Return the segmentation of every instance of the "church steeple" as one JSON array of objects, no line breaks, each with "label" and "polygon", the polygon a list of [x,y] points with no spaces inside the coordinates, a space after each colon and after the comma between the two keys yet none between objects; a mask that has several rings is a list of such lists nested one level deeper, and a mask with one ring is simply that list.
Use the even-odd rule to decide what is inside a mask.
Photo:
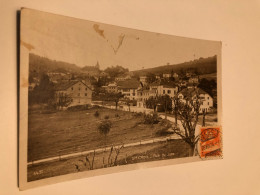
[{"label": "church steeple", "polygon": [[98,60],[95,66],[95,68],[99,69],[100,67]]}]

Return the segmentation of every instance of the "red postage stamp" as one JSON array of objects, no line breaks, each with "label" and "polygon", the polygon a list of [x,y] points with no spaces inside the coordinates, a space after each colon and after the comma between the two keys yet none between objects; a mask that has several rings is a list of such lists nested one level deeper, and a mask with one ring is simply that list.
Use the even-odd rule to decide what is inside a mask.
[{"label": "red postage stamp", "polygon": [[222,132],[221,127],[201,127],[201,132],[200,130],[201,135],[200,144],[200,154],[201,158],[207,158],[222,157]]}]

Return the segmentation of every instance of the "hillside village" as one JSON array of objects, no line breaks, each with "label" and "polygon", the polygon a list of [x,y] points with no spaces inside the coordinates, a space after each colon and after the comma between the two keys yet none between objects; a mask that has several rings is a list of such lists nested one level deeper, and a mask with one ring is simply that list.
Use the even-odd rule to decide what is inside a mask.
[{"label": "hillside village", "polygon": [[[192,68],[186,69],[184,68],[179,71],[165,71],[164,73],[156,74],[146,71],[136,74],[120,66],[110,67],[101,72],[98,61],[95,66],[89,66],[83,67],[80,71],[76,70],[74,65],[72,70],[66,63],[66,68],[62,67],[62,63],[59,62],[59,67],[55,69],[51,70],[45,67],[42,59],[35,62],[38,62],[37,66],[30,67],[31,74],[29,80],[29,93],[33,94],[40,85],[40,73],[44,74],[38,70],[45,70],[44,73],[53,87],[53,97],[59,108],[65,109],[69,107],[90,104],[94,104],[102,102],[102,104],[110,102],[115,104],[120,107],[125,106],[125,105],[140,108],[148,108],[160,111],[172,111],[174,104],[174,98],[177,97],[183,100],[189,96],[193,98],[195,94],[199,94],[201,102],[200,112],[205,111],[210,112],[216,105],[216,83],[213,78],[210,80],[204,77],[208,74],[199,74],[197,69]],[[165,102],[168,101],[168,105],[166,109]],[[210,75],[215,75],[211,73]]]},{"label": "hillside village", "polygon": [[[29,116],[28,125],[28,180],[31,181],[47,177],[51,174],[52,176],[71,173],[77,171],[84,171],[121,165],[158,160],[181,158],[196,155],[195,146],[198,140],[197,134],[200,126],[214,126],[217,122],[217,90],[216,57],[201,59],[181,64],[160,66],[154,68],[131,71],[121,66],[109,66],[105,69],[99,69],[103,66],[98,62],[92,66],[79,67],[73,64],[51,60],[40,56],[31,55],[29,61],[28,112]],[[34,175],[33,172],[43,170],[43,175]],[[92,165],[86,162],[91,158]],[[85,153],[85,158],[81,155]]]},{"label": "hillside village", "polygon": [[[107,85],[101,87],[106,91],[110,93],[121,93],[123,102],[126,100],[130,100],[133,106],[144,108],[148,108],[147,101],[152,98],[155,98],[161,96],[168,96],[171,100],[177,95],[180,99],[184,99],[184,97],[191,95],[191,97],[194,93],[198,92],[203,102],[201,106],[201,112],[204,108],[208,112],[213,106],[213,98],[206,92],[198,87],[199,83],[199,78],[195,75],[190,76],[187,80],[179,79],[177,73],[171,74],[165,73],[162,77],[158,76],[156,78],[153,82],[149,83],[148,80],[148,76],[142,76],[138,79],[132,78],[127,78],[123,80],[112,82]],[[159,110],[159,104],[157,108]]]},{"label": "hillside village", "polygon": [[21,124],[27,139],[22,148],[25,155],[21,162],[26,165],[27,174],[25,179],[29,182],[59,176],[100,169],[100,173],[109,171],[118,166],[149,162],[163,161],[176,159],[174,163],[184,162],[188,158],[196,160],[222,156],[221,135],[221,120],[218,108],[221,107],[221,97],[217,92],[222,88],[216,84],[221,79],[220,64],[221,44],[211,41],[187,38],[143,31],[87,21],[74,22],[70,19],[57,16],[51,18],[47,17],[47,22],[39,23],[43,15],[38,18],[33,18],[33,25],[37,20],[37,26],[25,25],[27,31],[32,37],[21,42],[21,65],[24,70],[20,73],[28,75],[28,83],[21,77],[20,89],[23,95],[21,102],[27,104],[21,107],[26,116],[22,115],[26,124]]}]

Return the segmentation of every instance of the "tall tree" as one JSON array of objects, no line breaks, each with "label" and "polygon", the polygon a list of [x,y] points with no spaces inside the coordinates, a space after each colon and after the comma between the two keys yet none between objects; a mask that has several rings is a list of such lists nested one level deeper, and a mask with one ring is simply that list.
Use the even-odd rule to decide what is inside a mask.
[{"label": "tall tree", "polygon": [[177,129],[177,125],[178,115],[179,103],[178,94],[174,96],[173,101],[173,109],[175,117],[175,126]]},{"label": "tall tree", "polygon": [[174,101],[178,101],[178,107],[177,111],[180,118],[181,123],[183,127],[183,131],[182,129],[176,129],[175,127],[175,133],[179,135],[190,147],[190,156],[193,156],[194,154],[195,147],[197,143],[199,140],[199,135],[195,136],[195,130],[198,122],[199,110],[201,105],[201,101],[198,93],[197,93],[193,96],[188,96],[183,99],[177,99]]},{"label": "tall tree", "polygon": [[[164,112],[165,112],[169,111],[168,112],[172,110],[172,101],[169,95],[164,95],[162,96],[150,97],[145,101],[146,105],[146,107],[151,108],[149,109],[154,109],[155,112],[157,107],[160,104],[162,107]],[[167,117],[167,112],[165,116]]]},{"label": "tall tree", "polygon": [[72,97],[70,95],[62,93],[58,93],[56,98],[57,98],[56,104],[59,110],[60,107],[61,109],[70,105],[72,101]]},{"label": "tall tree", "polygon": [[165,118],[167,118],[167,111],[171,111],[172,109],[172,100],[169,95],[162,95],[164,96],[159,96],[158,98],[158,102],[163,106],[165,114]]},{"label": "tall tree", "polygon": [[158,97],[154,97],[152,96],[148,98],[145,103],[147,108],[153,109],[155,113],[156,109],[158,102],[159,104]]},{"label": "tall tree", "polygon": [[106,93],[102,95],[102,100],[105,101],[111,101],[115,102],[115,108],[117,111],[119,99],[120,100],[123,96],[121,92],[117,93]]},{"label": "tall tree", "polygon": [[35,86],[35,88],[29,94],[29,103],[37,103],[41,104],[44,103],[48,103],[54,99],[55,92],[53,83],[50,80],[48,75],[43,73],[40,79],[39,85]]},{"label": "tall tree", "polygon": [[203,109],[202,115],[203,114],[202,122],[202,126],[206,126],[205,123],[205,118],[207,113],[206,109]]}]

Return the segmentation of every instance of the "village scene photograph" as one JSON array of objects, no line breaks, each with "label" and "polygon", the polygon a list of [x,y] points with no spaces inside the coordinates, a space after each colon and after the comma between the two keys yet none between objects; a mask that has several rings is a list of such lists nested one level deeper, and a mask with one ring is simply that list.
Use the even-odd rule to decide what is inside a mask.
[{"label": "village scene photograph", "polygon": [[98,169],[106,169],[117,166],[126,166],[132,164],[193,157],[199,156],[198,145],[200,138],[199,128],[204,127],[210,127],[219,126],[218,69],[220,50],[220,42],[186,38],[131,29],[39,12],[27,11],[24,15],[28,19],[21,26],[23,40],[21,42],[28,54],[28,129],[27,152],[27,182],[74,173],[92,171]]}]

